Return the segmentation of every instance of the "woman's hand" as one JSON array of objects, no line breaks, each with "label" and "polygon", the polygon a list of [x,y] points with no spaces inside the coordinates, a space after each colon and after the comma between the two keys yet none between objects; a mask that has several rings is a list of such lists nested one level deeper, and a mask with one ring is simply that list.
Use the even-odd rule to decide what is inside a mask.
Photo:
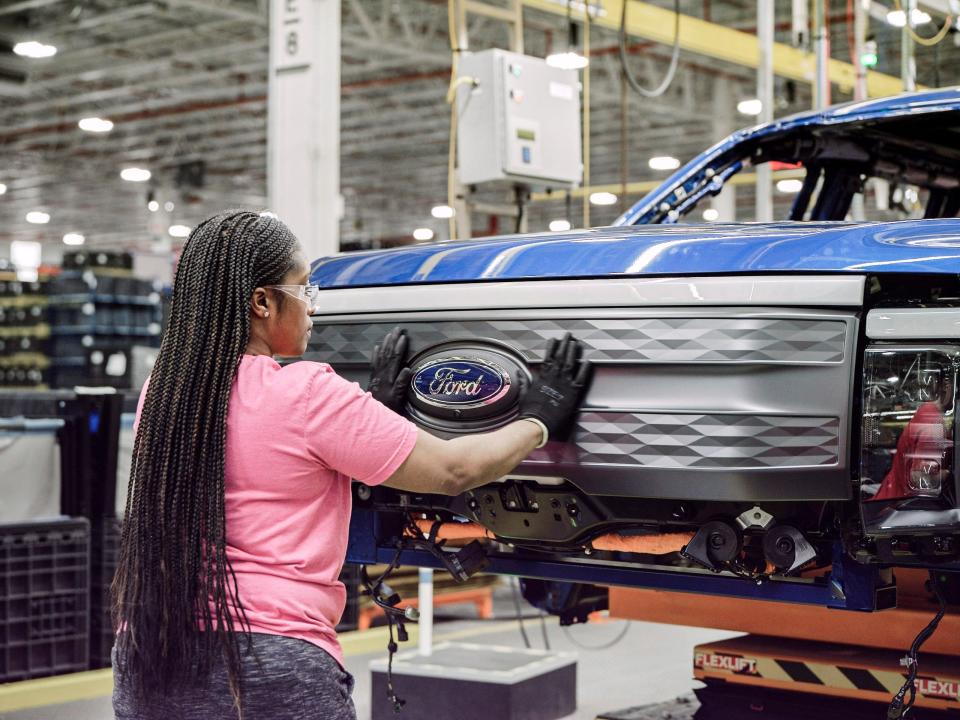
[{"label": "woman's hand", "polygon": [[591,380],[592,367],[588,361],[582,359],[582,344],[567,332],[561,341],[551,339],[537,377],[532,381],[520,403],[519,418],[537,420],[547,431],[549,438],[563,439],[574,415],[578,410]]},{"label": "woman's hand", "polygon": [[398,413],[402,411],[412,371],[405,366],[408,346],[408,339],[404,330],[396,326],[384,339],[381,343],[375,346],[371,359],[371,374],[367,389],[374,398],[393,411]]},{"label": "woman's hand", "polygon": [[[529,386],[520,403],[518,420],[489,433],[462,435],[446,441],[421,429],[413,450],[401,466],[384,484],[391,487],[408,491],[457,495],[470,489],[492,482],[510,473],[543,441],[551,437],[562,439],[588,388],[591,377],[591,364],[581,359],[582,344],[567,334],[562,341],[552,340],[537,378]],[[389,347],[399,344],[402,331],[395,330],[375,353],[374,370],[392,362]],[[400,399],[406,389],[406,379],[400,387]],[[393,359],[394,367],[400,367],[402,360]],[[384,377],[394,377],[385,371]]]}]

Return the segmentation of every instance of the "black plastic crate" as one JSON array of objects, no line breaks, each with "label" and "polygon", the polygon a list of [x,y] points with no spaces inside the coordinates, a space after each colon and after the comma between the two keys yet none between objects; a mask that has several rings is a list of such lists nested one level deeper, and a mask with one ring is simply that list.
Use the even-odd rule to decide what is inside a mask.
[{"label": "black plastic crate", "polygon": [[89,629],[90,523],[81,517],[61,520],[0,526],[0,682],[5,682],[85,670],[88,666]]},{"label": "black plastic crate", "polygon": [[122,521],[116,518],[103,518],[95,524],[93,532],[91,572],[90,657],[90,670],[111,666],[111,650],[114,639],[111,615],[111,597],[110,588],[118,563]]}]

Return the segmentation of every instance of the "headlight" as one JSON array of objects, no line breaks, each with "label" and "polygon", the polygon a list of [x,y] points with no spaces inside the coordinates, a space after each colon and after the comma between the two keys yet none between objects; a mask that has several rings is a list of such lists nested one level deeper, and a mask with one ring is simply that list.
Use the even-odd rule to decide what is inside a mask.
[{"label": "headlight", "polygon": [[954,424],[956,379],[960,348],[952,346],[920,347],[898,346],[874,346],[866,351],[864,364],[862,453],[861,460],[861,499],[865,502],[891,501],[917,497],[940,497],[954,484]]}]

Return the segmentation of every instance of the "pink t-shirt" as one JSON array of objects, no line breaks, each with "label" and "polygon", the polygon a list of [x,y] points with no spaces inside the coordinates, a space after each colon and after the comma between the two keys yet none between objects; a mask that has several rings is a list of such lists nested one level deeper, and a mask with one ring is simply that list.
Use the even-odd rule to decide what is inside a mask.
[{"label": "pink t-shirt", "polygon": [[[304,361],[282,367],[270,357],[243,355],[228,406],[225,474],[227,554],[237,578],[240,599],[245,607],[251,631],[299,638],[318,645],[343,665],[342,653],[335,630],[345,606],[345,589],[338,579],[346,553],[351,505],[350,478],[374,486],[388,479],[411,453],[417,438],[417,426],[384,407],[356,384],[339,377],[328,364]],[[146,394],[146,385],[140,397],[139,417]]]}]

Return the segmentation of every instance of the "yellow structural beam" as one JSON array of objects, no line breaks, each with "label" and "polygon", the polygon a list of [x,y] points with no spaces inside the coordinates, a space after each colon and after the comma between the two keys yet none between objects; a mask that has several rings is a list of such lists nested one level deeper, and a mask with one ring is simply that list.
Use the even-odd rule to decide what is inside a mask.
[{"label": "yellow structural beam", "polygon": [[[760,54],[758,38],[754,35],[682,14],[679,23],[680,46],[683,50],[750,68],[757,68]],[[630,0],[627,13],[627,31],[629,35],[669,46],[674,42],[674,15],[672,11],[646,3]],[[782,43],[774,43],[773,67],[775,75],[810,84],[815,81],[815,55]],[[888,96],[903,92],[902,80],[894,76],[868,71],[867,76],[868,93],[870,97]],[[847,93],[854,86],[856,75],[855,66],[846,62],[830,59],[828,73],[831,82]],[[603,0],[600,4],[601,10],[592,21],[594,25],[618,31],[623,0]],[[567,13],[567,3],[556,0],[522,0],[525,8],[561,15]],[[582,4],[576,3],[573,12],[575,17],[583,19]]]},{"label": "yellow structural beam", "polygon": [[[619,183],[599,185],[578,188],[568,191],[554,191],[550,193],[542,192],[531,194],[531,200],[536,202],[565,200],[568,193],[573,198],[581,198],[586,195],[598,192],[608,192],[616,194],[623,192],[623,186]],[[644,181],[626,183],[626,195],[643,195],[662,185],[663,180]],[[725,185],[754,185],[756,181],[756,173],[737,173],[726,181]],[[803,179],[805,173],[803,169],[779,170],[772,174],[773,181],[795,178]]]}]

